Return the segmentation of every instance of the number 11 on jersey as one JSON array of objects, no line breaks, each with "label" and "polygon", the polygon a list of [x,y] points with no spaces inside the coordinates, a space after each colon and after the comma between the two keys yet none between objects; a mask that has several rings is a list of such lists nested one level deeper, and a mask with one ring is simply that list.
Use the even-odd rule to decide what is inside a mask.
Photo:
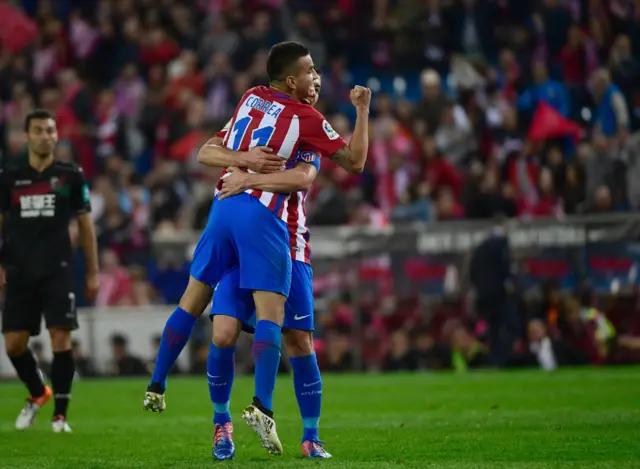
[{"label": "number 11 on jersey", "polygon": [[[235,124],[234,124],[231,137],[232,141],[232,145],[231,147],[234,151],[238,151],[247,129],[252,119],[251,115],[238,120]],[[267,145],[276,128],[273,126],[265,126],[253,130],[249,147],[250,148]]]}]

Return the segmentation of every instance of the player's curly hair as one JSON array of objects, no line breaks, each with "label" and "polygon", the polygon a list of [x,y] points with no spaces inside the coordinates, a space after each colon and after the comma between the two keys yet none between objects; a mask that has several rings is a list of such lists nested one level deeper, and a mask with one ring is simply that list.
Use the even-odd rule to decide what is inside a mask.
[{"label": "player's curly hair", "polygon": [[273,46],[270,51],[267,62],[267,72],[270,82],[284,81],[292,69],[297,63],[300,58],[310,54],[307,47],[300,43],[292,41],[281,42]]}]

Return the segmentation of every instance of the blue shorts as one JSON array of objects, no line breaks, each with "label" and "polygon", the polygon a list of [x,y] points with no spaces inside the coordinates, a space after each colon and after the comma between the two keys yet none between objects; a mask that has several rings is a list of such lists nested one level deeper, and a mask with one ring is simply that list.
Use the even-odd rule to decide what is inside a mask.
[{"label": "blue shorts", "polygon": [[224,273],[235,268],[239,269],[239,287],[251,291],[268,291],[288,296],[291,282],[291,262],[288,230],[285,223],[254,197],[245,193],[222,200],[214,199],[208,221],[194,252],[190,275],[197,280],[211,286],[217,285],[223,277]]},{"label": "blue shorts", "polygon": [[[252,292],[240,287],[240,273],[237,268],[227,272],[217,286],[214,293],[210,315],[223,315],[236,318],[242,323],[242,327],[246,332],[254,333],[256,321],[256,312]],[[310,265],[300,261],[293,261],[290,293],[285,305],[285,316],[283,328],[310,331],[314,331],[313,273]]]}]

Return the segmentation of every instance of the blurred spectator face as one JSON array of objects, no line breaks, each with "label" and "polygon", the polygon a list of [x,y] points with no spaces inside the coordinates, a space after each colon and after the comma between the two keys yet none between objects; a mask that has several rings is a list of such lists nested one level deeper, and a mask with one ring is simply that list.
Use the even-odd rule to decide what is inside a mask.
[{"label": "blurred spectator face", "polygon": [[375,127],[375,131],[376,135],[379,135],[381,140],[388,142],[392,141],[395,137],[397,132],[397,122],[393,118],[389,117],[385,117],[377,120]]},{"label": "blurred spectator face", "polygon": [[115,29],[112,21],[108,20],[109,19],[105,19],[100,22],[100,23],[99,27],[102,38],[107,38],[105,39],[111,38],[115,36]]},{"label": "blurred spectator face", "polygon": [[202,126],[204,122],[205,118],[205,104],[203,98],[195,97],[190,100],[187,109],[186,121],[190,128],[198,128]]},{"label": "blurred spectator face", "polygon": [[515,189],[511,183],[505,183],[502,187],[502,193],[503,197],[509,200],[513,200],[516,196]]},{"label": "blurred spectator face", "polygon": [[315,27],[315,21],[312,15],[308,12],[303,11],[297,15],[296,20],[298,30],[304,33],[313,30]]},{"label": "blurred spectator face", "polygon": [[413,109],[411,104],[409,101],[402,99],[397,102],[396,107],[396,112],[399,118],[403,123],[410,122],[412,117]]},{"label": "blurred spectator face", "polygon": [[251,80],[249,76],[245,73],[240,73],[235,75],[233,85],[234,91],[237,96],[242,96],[246,90],[250,88]]},{"label": "blurred spectator face", "polygon": [[124,24],[123,30],[125,39],[131,42],[137,42],[139,37],[140,28],[138,19],[134,16],[127,18]]},{"label": "blurred spectator face", "polygon": [[552,194],[554,189],[553,184],[553,179],[552,172],[548,168],[544,168],[539,175],[539,182],[538,180],[540,190],[542,194]]},{"label": "blurred spectator face", "polygon": [[270,18],[267,12],[259,12],[254,16],[251,30],[252,29],[255,34],[260,35],[265,35],[269,32],[270,26]]},{"label": "blurred spectator face", "polygon": [[572,25],[568,33],[568,46],[572,48],[576,48],[582,45],[584,35],[581,29],[576,25]]},{"label": "blurred spectator face", "polygon": [[405,355],[409,350],[409,339],[405,331],[401,330],[396,330],[391,336],[390,340],[390,344],[391,354],[397,357]]},{"label": "blurred spectator face", "polygon": [[571,165],[567,167],[565,178],[566,176],[566,182],[568,186],[576,186],[579,184],[578,175],[577,169],[572,165]]},{"label": "blurred spectator face", "polygon": [[423,139],[423,143],[422,147],[424,156],[428,160],[434,159],[437,155],[437,148],[435,140],[433,137],[430,136]]},{"label": "blurred spectator face", "polygon": [[527,333],[529,342],[534,343],[538,343],[542,341],[546,336],[546,327],[543,321],[539,320],[534,320],[529,322],[527,329]]},{"label": "blurred spectator face", "polygon": [[595,197],[595,202],[596,210],[602,212],[606,212],[611,210],[612,206],[612,201],[611,192],[609,188],[605,186],[601,186],[596,190]]},{"label": "blurred spectator face", "polygon": [[495,191],[498,186],[498,182],[497,177],[494,171],[489,169],[486,172],[482,182],[482,191],[486,193]]},{"label": "blurred spectator face", "polygon": [[415,348],[420,351],[426,351],[432,348],[434,344],[433,338],[430,334],[426,333],[420,333],[415,340]]},{"label": "blurred spectator face", "polygon": [[225,75],[230,72],[229,59],[227,55],[223,53],[215,53],[212,57],[211,61],[214,75],[217,76]]},{"label": "blurred spectator face", "polygon": [[45,88],[40,94],[40,101],[43,108],[53,112],[57,109],[59,103],[60,95],[59,91],[55,88]]},{"label": "blurred spectator face", "polygon": [[448,127],[449,126],[453,126],[455,122],[454,117],[454,110],[453,106],[448,106],[443,109],[443,110],[441,118],[441,125],[444,126]]},{"label": "blurred spectator face", "polygon": [[101,258],[101,262],[102,268],[105,273],[113,273],[118,270],[120,266],[120,262],[117,254],[113,250],[107,249],[102,252]]},{"label": "blurred spectator face", "polygon": [[115,96],[112,90],[108,89],[100,92],[98,99],[98,107],[105,110],[111,108],[114,104],[115,100]]},{"label": "blurred spectator face", "polygon": [[560,149],[556,147],[554,147],[549,150],[548,156],[548,160],[551,165],[557,165],[561,164],[563,159],[563,155]]},{"label": "blurred spectator face", "polygon": [[542,84],[546,82],[548,76],[546,66],[540,62],[536,62],[533,66],[533,79],[536,84]]},{"label": "blurred spectator face", "polygon": [[437,203],[437,208],[439,216],[439,219],[450,219],[455,217],[455,198],[452,191],[447,187],[443,187],[440,191],[438,196]]},{"label": "blurred spectator face", "polygon": [[121,75],[122,79],[126,81],[132,81],[138,77],[138,75],[137,66],[133,63],[127,63],[122,70]]},{"label": "blurred spectator face", "polygon": [[513,130],[517,129],[517,113],[515,108],[510,107],[504,110],[503,117],[503,125],[504,129],[509,130]]},{"label": "blurred spectator face", "polygon": [[504,70],[511,68],[515,63],[515,57],[512,51],[508,49],[503,49],[500,53],[499,61],[500,63],[500,67]]},{"label": "blurred spectator face", "polygon": [[596,97],[601,96],[605,92],[611,81],[610,75],[607,69],[601,69],[594,72],[593,78],[593,92]]},{"label": "blurred spectator face", "polygon": [[375,106],[376,110],[379,116],[387,116],[392,114],[393,110],[393,102],[391,98],[385,93],[381,93],[376,96]]},{"label": "blurred spectator face", "polygon": [[403,167],[405,162],[404,156],[400,153],[396,151],[389,152],[389,171],[393,172],[397,171]]},{"label": "blurred spectator face", "polygon": [[631,56],[631,45],[629,37],[625,35],[619,35],[616,40],[612,49],[612,56],[614,61],[618,62],[626,59]]},{"label": "blurred spectator face", "polygon": [[422,72],[421,79],[421,83],[424,97],[428,100],[436,100],[440,96],[441,88],[441,79],[439,74],[435,70],[429,69]]}]

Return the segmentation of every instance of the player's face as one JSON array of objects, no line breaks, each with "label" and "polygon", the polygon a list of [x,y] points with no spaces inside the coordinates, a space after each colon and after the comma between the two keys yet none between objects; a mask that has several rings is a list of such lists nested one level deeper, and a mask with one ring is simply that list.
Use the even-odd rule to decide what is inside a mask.
[{"label": "player's face", "polygon": [[27,143],[30,151],[39,156],[47,156],[53,153],[58,137],[56,125],[54,119],[32,119],[27,133],[26,134]]},{"label": "player's face", "polygon": [[310,103],[313,107],[314,106],[316,105],[319,99],[321,88],[321,78],[319,75],[313,82],[315,94],[314,95],[310,97]]},{"label": "player's face", "polygon": [[313,97],[315,94],[314,81],[319,77],[314,66],[313,61],[309,55],[300,58],[298,64],[299,66],[297,75],[293,77],[294,97],[301,101]]}]

